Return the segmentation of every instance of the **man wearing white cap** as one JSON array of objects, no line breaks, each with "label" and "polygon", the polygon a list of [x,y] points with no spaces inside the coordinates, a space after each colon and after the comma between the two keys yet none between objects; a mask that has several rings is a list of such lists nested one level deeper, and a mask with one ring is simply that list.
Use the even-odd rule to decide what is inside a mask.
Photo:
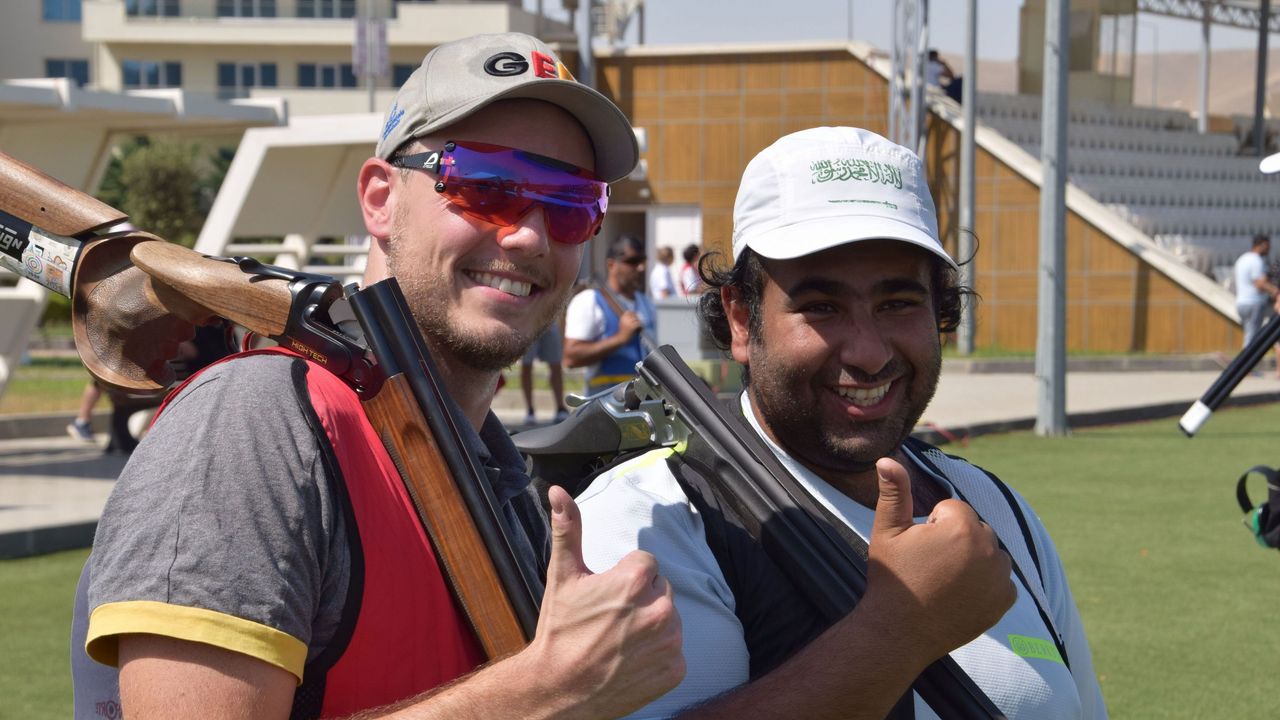
[{"label": "man wearing white cap", "polygon": [[908,436],[934,394],[940,371],[940,333],[954,328],[967,289],[956,286],[955,264],[939,244],[935,211],[921,162],[913,153],[865,130],[819,127],[786,136],[753,158],[744,174],[734,209],[733,268],[704,274],[710,287],[699,308],[718,344],[744,366],[746,390],[736,408],[813,499],[869,543],[868,589],[854,611],[830,627],[769,551],[752,539],[746,519],[716,492],[713,474],[694,466],[693,445],[647,454],[609,470],[580,495],[588,566],[604,568],[637,547],[653,553],[674,587],[683,623],[687,676],[679,687],[637,715],[660,717],[706,701],[696,712],[711,717],[938,717],[909,686],[926,666],[947,653],[1009,718],[1095,718],[1106,714],[1077,611],[1049,535],[1024,501],[990,474]]},{"label": "man wearing white cap", "polygon": [[[515,448],[489,406],[499,375],[556,319],[573,285],[585,243],[598,232],[607,204],[607,183],[628,175],[638,159],[634,135],[623,113],[602,95],[576,82],[546,45],[524,34],[469,37],[433,49],[396,95],[376,150],[360,170],[356,189],[371,242],[365,284],[396,276],[434,357],[462,434],[489,480],[508,539],[526,578],[546,580],[536,637],[525,650],[477,669],[485,657],[449,589],[390,461],[349,388],[337,385],[321,366],[275,352],[238,357],[204,372],[172,398],[121,477],[104,511],[77,611],[89,657],[119,667],[119,699],[126,717],[413,717],[417,718],[612,717],[634,710],[676,685],[683,674],[680,632],[668,585],[647,553],[634,553],[608,571],[592,576],[581,560],[579,514],[568,494],[552,489],[550,530]],[[122,711],[106,680],[86,658],[75,673],[77,716],[114,716]]]}]

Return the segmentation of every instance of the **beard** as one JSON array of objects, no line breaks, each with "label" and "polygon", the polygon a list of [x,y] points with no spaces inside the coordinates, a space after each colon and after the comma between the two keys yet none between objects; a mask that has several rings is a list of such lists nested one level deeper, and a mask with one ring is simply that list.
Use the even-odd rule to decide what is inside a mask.
[{"label": "beard", "polygon": [[[403,217],[398,211],[394,219],[387,259],[387,270],[398,282],[419,328],[433,353],[442,353],[472,368],[487,372],[501,371],[522,358],[527,349],[554,321],[567,301],[567,297],[552,305],[537,321],[530,333],[508,325],[496,332],[482,332],[475,327],[468,327],[451,311],[458,303],[453,291],[455,285],[449,271],[439,266],[430,266],[406,256],[403,250],[413,239],[405,238]],[[505,270],[514,268],[494,266],[489,270]]]},{"label": "beard", "polygon": [[[836,374],[815,372],[803,367],[772,361],[764,345],[753,338],[750,369],[751,398],[778,444],[799,461],[815,470],[824,469],[836,474],[861,473],[874,468],[876,461],[893,453],[910,434],[934,395],[940,375],[941,353],[934,353],[923,366],[915,367],[897,358],[874,376],[851,368],[841,368]],[[889,415],[872,420],[855,421],[842,414],[832,415],[830,403],[820,396],[840,381],[839,373],[865,384],[875,384],[877,378],[899,377],[896,383],[906,384],[897,409]]]}]

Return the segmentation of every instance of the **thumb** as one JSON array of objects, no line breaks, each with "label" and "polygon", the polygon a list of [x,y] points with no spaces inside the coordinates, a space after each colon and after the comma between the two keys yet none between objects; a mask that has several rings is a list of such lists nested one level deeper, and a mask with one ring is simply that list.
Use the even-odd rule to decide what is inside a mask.
[{"label": "thumb", "polygon": [[579,576],[591,574],[582,557],[582,531],[580,511],[569,493],[559,486],[551,486],[548,490],[548,498],[552,512],[551,522],[552,538],[550,557],[547,574],[548,585],[569,580]]},{"label": "thumb", "polygon": [[879,480],[879,493],[875,513],[873,528],[873,541],[878,536],[893,538],[913,525],[911,484],[908,474],[901,464],[889,458],[882,458],[877,461],[876,468]]}]

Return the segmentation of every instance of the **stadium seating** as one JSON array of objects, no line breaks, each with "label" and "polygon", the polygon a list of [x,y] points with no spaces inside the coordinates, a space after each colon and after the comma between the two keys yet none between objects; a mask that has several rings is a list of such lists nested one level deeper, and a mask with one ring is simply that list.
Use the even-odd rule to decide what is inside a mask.
[{"label": "stadium seating", "polygon": [[[1225,267],[1249,247],[1251,236],[1260,233],[1280,236],[1280,175],[1262,175],[1258,169],[1258,157],[1243,153],[1251,149],[1249,118],[1235,118],[1235,132],[1199,135],[1194,117],[1183,111],[1129,106],[1112,106],[1096,101],[1082,101],[1069,106],[1067,164],[1069,181],[1192,267],[1221,282]],[[1034,157],[1039,157],[1042,132],[1041,97],[979,93],[976,109],[979,121],[1017,144]],[[1269,124],[1269,137],[1280,135],[1280,121]]]}]

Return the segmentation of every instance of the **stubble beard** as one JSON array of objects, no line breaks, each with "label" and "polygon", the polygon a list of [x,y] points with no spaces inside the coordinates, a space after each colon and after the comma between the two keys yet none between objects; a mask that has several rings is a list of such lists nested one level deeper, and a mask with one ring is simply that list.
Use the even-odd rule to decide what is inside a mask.
[{"label": "stubble beard", "polygon": [[451,294],[454,284],[447,270],[437,267],[415,267],[403,272],[399,270],[411,266],[401,249],[414,240],[404,237],[404,218],[399,211],[394,217],[387,259],[387,270],[397,279],[419,328],[432,351],[445,354],[475,369],[486,372],[499,372],[523,358],[527,349],[554,321],[567,302],[567,297],[550,307],[544,317],[538,319],[532,337],[510,326],[497,333],[481,333],[475,327],[467,328],[450,310],[455,304]]},{"label": "stubble beard", "polygon": [[872,469],[878,459],[891,455],[910,434],[934,395],[940,375],[941,363],[940,354],[935,353],[925,366],[903,373],[897,373],[901,363],[886,368],[882,375],[899,374],[897,382],[906,384],[899,410],[891,415],[871,421],[855,422],[845,417],[832,418],[822,412],[831,406],[824,399],[813,395],[827,392],[832,383],[823,383],[801,368],[778,366],[768,360],[768,351],[753,341],[751,372],[752,399],[779,445],[796,459],[817,472],[826,470],[837,475],[866,472]]}]

